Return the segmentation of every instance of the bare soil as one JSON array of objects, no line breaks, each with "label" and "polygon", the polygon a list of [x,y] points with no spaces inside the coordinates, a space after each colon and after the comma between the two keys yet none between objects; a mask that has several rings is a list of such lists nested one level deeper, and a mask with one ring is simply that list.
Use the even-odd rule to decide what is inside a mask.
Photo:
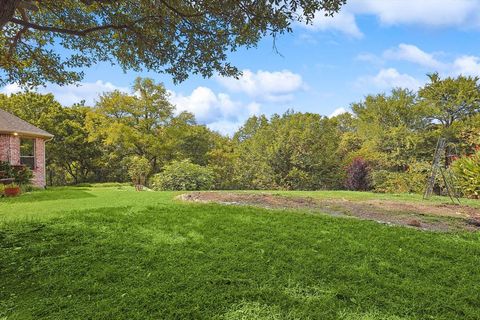
[{"label": "bare soil", "polygon": [[458,231],[462,230],[475,231],[480,230],[480,210],[471,207],[460,205],[437,204],[376,200],[355,201],[344,199],[337,199],[319,200],[309,197],[295,197],[270,194],[259,194],[220,192],[192,192],[178,196],[179,200],[207,203],[211,202],[228,205],[241,205],[254,206],[271,209],[300,209],[324,213],[334,216],[356,217],[361,219],[372,220],[385,224],[407,226],[420,229],[440,231]]}]

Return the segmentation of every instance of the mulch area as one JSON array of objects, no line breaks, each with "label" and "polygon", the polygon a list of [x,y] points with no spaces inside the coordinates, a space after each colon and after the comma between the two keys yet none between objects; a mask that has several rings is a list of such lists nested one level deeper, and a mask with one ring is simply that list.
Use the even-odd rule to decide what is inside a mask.
[{"label": "mulch area", "polygon": [[217,203],[227,205],[240,205],[253,206],[271,209],[300,209],[324,213],[334,216],[346,216],[369,220],[373,220],[383,224],[407,226],[426,230],[443,231],[459,231],[463,230],[474,231],[480,230],[480,210],[467,206],[462,205],[434,204],[379,200],[371,200],[355,201],[344,199],[337,199],[319,200],[309,197],[299,197],[283,196],[263,193],[259,194],[224,192],[191,192],[178,196],[179,200],[206,203]]}]

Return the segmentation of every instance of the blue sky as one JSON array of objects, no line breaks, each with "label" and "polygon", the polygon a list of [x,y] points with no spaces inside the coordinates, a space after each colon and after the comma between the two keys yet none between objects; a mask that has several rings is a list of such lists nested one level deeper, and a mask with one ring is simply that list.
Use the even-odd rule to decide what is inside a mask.
[{"label": "blue sky", "polygon": [[[264,114],[283,113],[289,108],[298,111],[319,113],[328,116],[348,110],[350,104],[360,100],[367,94],[386,92],[395,87],[419,88],[426,80],[426,73],[437,71],[443,76],[470,75],[480,75],[480,0],[349,0],[347,5],[335,18],[326,18],[320,14],[311,26],[295,24],[293,33],[279,37],[276,43],[279,54],[273,50],[273,40],[265,37],[255,49],[243,50],[230,54],[230,61],[245,73],[239,80],[216,77],[209,79],[193,76],[179,85],[173,85],[170,76],[145,72],[139,73],[131,72],[123,73],[120,68],[106,64],[99,64],[85,71],[85,77],[79,86],[60,87],[53,85],[37,89],[41,92],[52,92],[65,106],[83,99],[92,105],[100,92],[116,89],[128,91],[135,77],[147,76],[164,83],[171,94],[171,99],[178,109],[193,112],[199,121],[220,132],[231,134],[252,114]],[[0,90],[7,93],[19,90],[14,83]]]}]

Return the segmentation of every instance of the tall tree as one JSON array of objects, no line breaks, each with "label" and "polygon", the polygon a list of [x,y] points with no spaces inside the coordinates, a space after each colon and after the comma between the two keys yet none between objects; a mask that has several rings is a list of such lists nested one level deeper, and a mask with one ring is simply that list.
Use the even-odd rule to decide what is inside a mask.
[{"label": "tall tree", "polygon": [[117,91],[106,93],[100,97],[99,101],[87,118],[87,127],[90,133],[89,137],[90,141],[100,140],[110,151],[117,161],[136,155],[147,158],[151,163],[152,167],[156,169],[161,154],[165,152],[167,144],[165,140],[165,127],[172,121],[174,108],[168,100],[168,94],[163,84],[157,84],[151,79],[136,78],[133,88],[134,94],[128,94]]},{"label": "tall tree", "polygon": [[480,78],[476,77],[471,77],[459,76],[456,78],[448,77],[442,80],[437,72],[429,75],[430,82],[420,89],[418,93],[421,102],[428,110],[430,118],[441,123],[444,128],[448,129],[455,121],[464,119],[480,111],[480,87],[478,83]]},{"label": "tall tree", "polygon": [[0,0],[0,68],[6,75],[0,79],[0,86],[14,82],[29,85],[39,85],[49,81],[64,84],[80,80],[83,72],[77,70],[101,61],[117,63],[124,69],[138,70],[144,68],[155,72],[170,73],[176,81],[184,80],[190,73],[211,76],[214,72],[223,75],[238,75],[238,70],[227,62],[227,52],[236,50],[239,46],[254,47],[261,38],[269,34],[273,36],[291,31],[291,24],[296,21],[310,22],[319,11],[327,15],[332,15],[339,10],[346,0],[265,0],[258,1],[242,0],[203,0],[199,1],[153,0],[130,1],[125,0]]},{"label": "tall tree", "polygon": [[352,110],[356,118],[357,133],[362,142],[362,146],[355,154],[361,156],[375,165],[400,170],[404,170],[413,159],[420,153],[423,146],[423,137],[417,133],[427,130],[429,123],[423,108],[417,104],[417,98],[415,93],[405,89],[393,89],[390,95],[382,94],[367,96],[364,101],[352,104]]},{"label": "tall tree", "polygon": [[237,139],[235,165],[236,177],[239,187],[261,189],[273,188],[292,189],[314,189],[331,188],[336,186],[339,164],[336,154],[340,133],[337,129],[337,123],[317,114],[309,114],[295,113],[290,111],[281,116],[275,115],[267,122],[263,121],[263,117],[251,117],[236,135]]}]

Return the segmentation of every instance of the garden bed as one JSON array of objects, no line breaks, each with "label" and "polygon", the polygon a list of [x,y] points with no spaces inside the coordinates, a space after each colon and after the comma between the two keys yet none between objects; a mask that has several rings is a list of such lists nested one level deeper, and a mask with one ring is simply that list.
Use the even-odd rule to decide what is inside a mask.
[{"label": "garden bed", "polygon": [[369,200],[355,201],[344,199],[335,199],[319,200],[309,197],[296,197],[262,193],[202,192],[192,192],[178,196],[180,200],[207,203],[211,202],[229,205],[242,205],[253,206],[271,209],[300,209],[324,213],[335,216],[357,217],[357,218],[376,221],[380,223],[406,226],[428,230],[443,231],[455,231],[464,230],[473,231],[480,230],[480,210],[472,207],[461,205],[422,203],[381,200]]}]

